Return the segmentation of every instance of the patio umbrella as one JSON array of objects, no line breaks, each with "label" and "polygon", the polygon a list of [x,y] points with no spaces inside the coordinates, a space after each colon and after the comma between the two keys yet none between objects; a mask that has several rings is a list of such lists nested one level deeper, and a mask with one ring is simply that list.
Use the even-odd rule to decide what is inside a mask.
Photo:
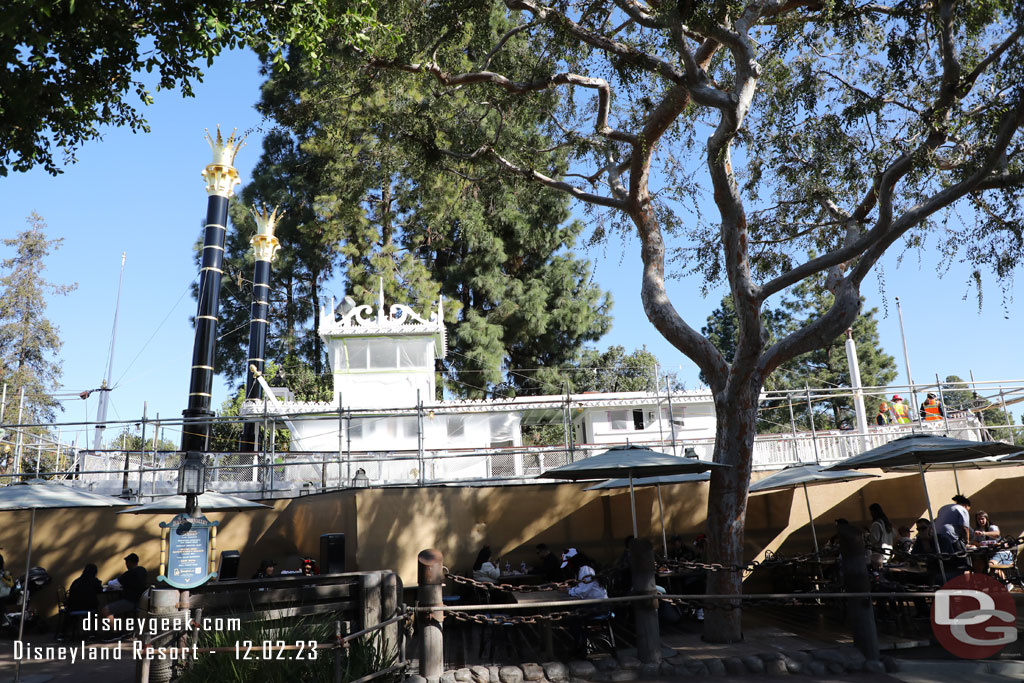
[{"label": "patio umbrella", "polygon": [[[37,509],[71,508],[78,507],[105,507],[122,506],[127,504],[125,500],[70,487],[59,483],[36,479],[0,487],[0,510],[12,511],[17,510],[31,510],[30,524],[28,537],[25,575],[27,583],[30,568],[34,531],[35,513]],[[28,592],[27,584],[23,590],[18,640],[22,640]],[[20,681],[20,659],[16,662],[15,681]]]},{"label": "patio umbrella", "polygon": [[[939,547],[938,532],[934,524],[934,517],[925,479],[925,466],[931,464],[962,462],[990,456],[999,456],[1015,453],[1020,450],[1017,446],[997,441],[977,442],[930,434],[911,434],[824,468],[828,470],[874,468],[890,469],[900,466],[916,466],[920,474],[928,512],[937,548]],[[944,566],[940,560],[940,568],[945,582]]]},{"label": "patio umbrella", "polygon": [[[197,496],[196,509],[197,514],[203,511],[232,511],[262,509],[270,509],[267,505],[246,499],[213,491],[208,491]],[[154,514],[179,513],[185,510],[186,499],[185,495],[173,495],[154,500],[148,503],[118,511],[118,514]]]},{"label": "patio umbrella", "polygon": [[826,471],[819,465],[803,465],[787,467],[751,485],[749,489],[749,493],[758,493],[793,488],[799,486],[803,489],[815,551],[819,553],[819,547],[813,522],[813,515],[806,486],[831,483],[837,483],[866,478],[876,478],[876,475],[847,470]]},{"label": "patio umbrella", "polygon": [[[708,481],[710,477],[710,472],[702,472],[679,475],[666,475],[638,478],[632,482],[634,487],[657,486],[660,518],[663,542],[663,550],[667,557],[667,541],[661,490],[661,484],[675,484]],[[611,479],[596,485],[584,489],[585,491],[604,490],[619,488],[624,488],[630,486],[630,479]]]},{"label": "patio umbrella", "polygon": [[613,447],[603,453],[545,471],[537,477],[578,481],[591,479],[626,478],[629,482],[634,537],[638,534],[635,507],[634,480],[639,477],[705,472],[713,468],[728,466],[692,458],[685,458],[664,454],[645,447],[627,445]]},{"label": "patio umbrella", "polygon": [[[1011,466],[1020,463],[1009,460],[1018,456],[1018,454],[1012,454],[1007,456],[988,456],[967,460],[947,462],[929,463],[923,464],[924,472],[935,471],[952,471],[956,488],[957,494],[961,494],[957,472],[972,469],[982,469],[990,467]],[[921,465],[902,465],[894,467],[883,468],[884,471],[905,472],[919,472]]]}]

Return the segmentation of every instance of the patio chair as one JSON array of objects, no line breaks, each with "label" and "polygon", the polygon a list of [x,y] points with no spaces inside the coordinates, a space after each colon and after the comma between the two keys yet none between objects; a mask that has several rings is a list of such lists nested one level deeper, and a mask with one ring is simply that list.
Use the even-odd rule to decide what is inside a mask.
[{"label": "patio chair", "polygon": [[[77,610],[69,612],[66,607],[67,593],[65,588],[61,583],[56,590],[58,611],[56,633],[56,640],[63,641],[68,634],[72,640],[78,640],[84,637],[83,622],[90,613],[88,610]],[[70,634],[66,633],[70,626]]]},{"label": "patio chair", "polygon": [[616,649],[613,625],[613,621],[615,616],[613,612],[608,612],[601,614],[595,614],[584,619],[583,626],[584,645],[586,654],[590,654],[603,651],[614,655]]}]

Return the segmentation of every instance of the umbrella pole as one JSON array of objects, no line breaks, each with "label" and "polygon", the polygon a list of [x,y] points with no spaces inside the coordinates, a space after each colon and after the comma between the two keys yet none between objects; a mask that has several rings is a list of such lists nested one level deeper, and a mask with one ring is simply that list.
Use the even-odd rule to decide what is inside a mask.
[{"label": "umbrella pole", "polygon": [[637,521],[635,503],[635,497],[634,492],[632,472],[630,472],[629,482],[630,488],[630,496],[632,517],[633,529],[633,533],[634,539],[638,537]]},{"label": "umbrella pole", "polygon": [[661,489],[661,485],[660,482],[657,486],[661,526],[663,543],[663,551],[666,558],[668,557],[667,548],[667,543],[665,523]]},{"label": "umbrella pole", "polygon": [[[930,499],[927,488],[923,462],[919,462],[919,466],[923,489],[925,495],[929,521],[930,520],[936,552],[941,552],[938,537],[938,532],[934,520]],[[945,584],[947,580],[943,561],[940,557],[939,562],[939,567],[943,583]]]},{"label": "umbrella pole", "polygon": [[959,485],[956,467],[954,463],[952,466],[952,470],[954,478],[956,490],[957,495],[961,495],[961,491]]},{"label": "umbrella pole", "polygon": [[802,484],[802,485],[805,496],[805,499],[813,541],[815,551],[816,555],[820,553],[818,542],[814,525],[814,520],[810,505],[806,482]]},{"label": "umbrella pole", "polygon": [[[19,626],[18,640],[22,642],[27,601],[29,592],[28,586],[31,563],[31,553],[33,541],[35,514],[35,507],[31,511],[30,524],[26,562],[25,580],[22,589],[22,599],[21,612]],[[15,661],[16,666],[15,673],[15,683],[20,682],[20,669],[21,659]]]}]

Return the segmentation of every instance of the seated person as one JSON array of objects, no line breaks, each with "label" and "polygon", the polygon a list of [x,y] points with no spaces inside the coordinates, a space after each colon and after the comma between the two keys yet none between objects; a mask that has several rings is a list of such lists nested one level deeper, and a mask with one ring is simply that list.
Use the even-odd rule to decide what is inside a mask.
[{"label": "seated person", "polygon": [[582,599],[603,599],[608,598],[608,593],[597,578],[594,567],[595,563],[587,556],[574,548],[569,548],[563,557],[563,563],[562,567],[570,569],[573,576],[579,583],[568,590],[570,597]]},{"label": "seated person", "polygon": [[252,579],[261,579],[276,577],[275,571],[277,565],[275,560],[268,558],[262,560],[258,571],[253,575]]},{"label": "seated person", "polygon": [[911,530],[909,526],[903,525],[898,528],[898,533],[894,543],[894,549],[899,552],[906,553],[910,552],[913,545],[913,540],[911,537]]},{"label": "seated person", "polygon": [[682,536],[678,535],[674,535],[669,539],[668,546],[668,559],[679,561],[693,561],[696,557],[694,552],[684,542]]},{"label": "seated person", "polygon": [[307,557],[303,559],[301,568],[300,569],[302,575],[307,576],[319,575],[320,571],[318,566],[315,560]]},{"label": "seated person", "polygon": [[[987,512],[979,510],[975,515],[975,521],[976,525],[972,535],[974,543],[979,544],[987,542],[998,542],[1002,540],[1001,532],[998,526],[991,522]],[[1005,566],[1014,564],[1013,551],[1009,549],[999,550],[984,557],[989,565]]]},{"label": "seated person", "polygon": [[61,624],[61,630],[57,635],[58,640],[62,639],[69,630],[76,631],[80,629],[85,616],[98,613],[99,609],[99,596],[103,590],[102,582],[97,578],[98,569],[95,564],[89,563],[84,568],[80,576],[73,581],[67,591],[64,607],[65,616]]},{"label": "seated person", "polygon": [[147,570],[139,564],[139,556],[133,552],[125,557],[126,571],[116,578],[121,588],[121,598],[102,608],[100,612],[104,619],[112,622],[115,615],[127,613],[134,613],[138,607],[139,600],[148,587]]},{"label": "seated person", "polygon": [[536,547],[536,552],[541,560],[541,565],[538,569],[548,582],[559,582],[562,578],[562,574],[559,560],[549,549],[547,545],[543,543],[539,543]]},{"label": "seated person", "polygon": [[99,596],[103,589],[102,583],[97,577],[98,569],[95,564],[90,563],[85,566],[80,576],[72,582],[67,592],[65,608],[68,613],[75,612],[99,612]]},{"label": "seated person", "polygon": [[491,561],[492,553],[490,545],[486,545],[481,548],[473,565],[472,578],[483,583],[493,583],[499,578],[501,573],[499,567],[500,560]]},{"label": "seated person", "polygon": [[935,543],[935,539],[930,521],[926,518],[922,518],[917,521],[915,525],[917,533],[915,537],[910,551],[912,555],[931,555],[937,552]]},{"label": "seated person", "polygon": [[[562,557],[563,561],[562,568],[567,569],[579,583],[569,588],[569,596],[583,600],[608,598],[607,590],[602,586],[596,574],[595,563],[583,553],[574,548],[568,548]],[[615,616],[605,607],[598,605],[581,610],[584,616],[573,617],[570,622],[570,627],[577,649],[581,654],[585,653],[585,644],[584,623],[599,619],[603,619]]]}]

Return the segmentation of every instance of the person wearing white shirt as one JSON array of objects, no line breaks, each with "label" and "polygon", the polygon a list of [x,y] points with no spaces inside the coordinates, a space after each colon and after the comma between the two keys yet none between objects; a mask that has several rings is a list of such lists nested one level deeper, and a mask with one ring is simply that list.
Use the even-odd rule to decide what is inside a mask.
[{"label": "person wearing white shirt", "polygon": [[567,566],[571,567],[573,575],[579,583],[569,589],[570,597],[582,599],[604,599],[608,597],[607,591],[598,580],[592,561],[574,548],[569,548],[563,556],[563,569]]},{"label": "person wearing white shirt", "polygon": [[473,579],[485,583],[494,583],[500,576],[500,569],[498,565],[500,561],[491,562],[492,551],[489,545],[485,545],[480,551],[473,566]]}]

